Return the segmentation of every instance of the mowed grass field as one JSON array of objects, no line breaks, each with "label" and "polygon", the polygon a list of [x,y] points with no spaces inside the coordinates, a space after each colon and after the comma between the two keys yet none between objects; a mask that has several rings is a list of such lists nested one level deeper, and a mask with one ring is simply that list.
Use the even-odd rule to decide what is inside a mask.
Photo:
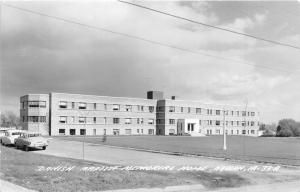
[{"label": "mowed grass field", "polygon": [[[212,189],[226,187],[237,187],[251,184],[249,179],[238,174],[232,173],[226,173],[195,171],[129,171],[123,170],[92,172],[82,171],[81,168],[86,167],[92,167],[113,166],[115,165],[110,165],[88,161],[37,154],[31,151],[29,152],[18,150],[12,147],[8,147],[0,146],[1,154],[0,179],[6,180],[21,186],[39,191],[50,192],[57,191],[66,192],[112,190],[117,189],[148,188],[181,185],[201,184],[208,189]],[[59,166],[64,167],[75,167],[70,171],[38,171],[40,165],[46,168]]]},{"label": "mowed grass field", "polygon": [[194,137],[184,136],[107,136],[107,139],[105,143],[102,142],[102,137],[95,137],[89,136],[83,137],[77,136],[71,137],[56,137],[60,139],[80,141],[84,141],[90,143],[103,144],[115,146],[130,147],[141,149],[145,149],[177,153],[182,154],[187,154],[209,156],[214,157],[227,158],[239,160],[245,160],[261,162],[277,163],[291,165],[300,165],[300,138],[288,138],[266,137],[229,136],[227,136],[227,151],[222,151],[223,143],[223,136]]}]

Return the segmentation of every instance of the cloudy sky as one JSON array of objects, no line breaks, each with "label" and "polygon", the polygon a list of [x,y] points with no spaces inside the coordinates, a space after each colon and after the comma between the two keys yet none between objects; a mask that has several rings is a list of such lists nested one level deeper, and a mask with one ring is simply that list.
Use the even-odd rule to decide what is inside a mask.
[{"label": "cloudy sky", "polygon": [[[238,63],[231,60],[224,60],[169,48],[133,39],[104,31],[92,29],[26,12],[5,6],[1,6],[1,110],[12,110],[17,112],[19,108],[19,96],[31,93],[65,92],[114,96],[145,97],[147,90],[163,90],[167,98],[174,94],[179,99],[199,100],[205,102],[244,105],[247,97],[250,106],[256,106],[261,112],[262,122],[275,122],[283,118],[293,118],[300,121],[300,50],[269,43],[206,27],[156,13],[115,1],[68,2],[7,2],[7,4],[113,31],[128,34],[201,53],[238,60],[243,63]],[[223,2],[215,1],[201,2],[165,1],[147,2],[135,1],[135,3],[205,23],[293,45],[300,47],[300,1],[280,2]],[[275,69],[269,71],[259,66]]]}]

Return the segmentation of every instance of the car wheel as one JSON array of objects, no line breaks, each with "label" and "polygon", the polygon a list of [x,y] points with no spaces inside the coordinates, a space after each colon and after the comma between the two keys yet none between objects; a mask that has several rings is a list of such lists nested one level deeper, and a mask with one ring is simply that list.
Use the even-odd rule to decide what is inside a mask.
[{"label": "car wheel", "polygon": [[45,150],[46,150],[46,146],[43,146],[42,149]]}]

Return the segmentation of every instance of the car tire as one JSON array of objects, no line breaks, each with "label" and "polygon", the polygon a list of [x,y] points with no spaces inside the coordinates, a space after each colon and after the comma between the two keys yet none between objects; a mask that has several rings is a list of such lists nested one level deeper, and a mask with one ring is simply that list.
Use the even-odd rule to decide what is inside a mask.
[{"label": "car tire", "polygon": [[28,152],[29,148],[28,150],[28,146],[24,145],[23,148],[24,151]]},{"label": "car tire", "polygon": [[46,146],[44,146],[43,145],[42,150],[46,150]]}]

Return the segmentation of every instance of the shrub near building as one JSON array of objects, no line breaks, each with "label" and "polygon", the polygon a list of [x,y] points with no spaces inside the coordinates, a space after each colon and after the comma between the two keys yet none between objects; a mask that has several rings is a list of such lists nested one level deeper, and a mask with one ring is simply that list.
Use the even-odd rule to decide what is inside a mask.
[{"label": "shrub near building", "polygon": [[280,120],[277,127],[276,136],[279,137],[292,137],[290,136],[299,137],[300,135],[300,122],[296,122],[295,120],[291,119],[283,119],[281,120]]}]

